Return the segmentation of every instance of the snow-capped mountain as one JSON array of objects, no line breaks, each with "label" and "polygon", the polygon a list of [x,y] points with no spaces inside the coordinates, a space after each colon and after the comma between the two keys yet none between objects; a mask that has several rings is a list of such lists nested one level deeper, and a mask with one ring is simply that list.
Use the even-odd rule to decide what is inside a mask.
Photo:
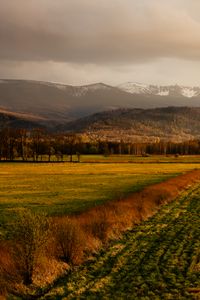
[{"label": "snow-capped mountain", "polygon": [[134,83],[129,83],[123,84],[117,87],[112,86],[102,83],[98,83],[82,86],[75,86],[56,83],[38,81],[16,80],[12,80],[0,79],[0,114],[7,116],[9,120],[13,118],[21,119],[25,120],[30,119],[33,123],[33,118],[42,124],[47,121],[52,127],[56,124],[64,123],[88,116],[95,113],[114,110],[122,108],[133,108],[146,109],[177,106],[178,107],[200,107],[200,87],[185,87],[176,85],[172,86],[163,86],[149,85]]},{"label": "snow-capped mountain", "polygon": [[[89,92],[93,92],[102,90],[111,89],[112,87],[103,83],[96,83],[88,85],[78,86],[74,86],[57,83],[49,82],[45,82],[41,81],[37,83],[39,84],[48,86],[56,88],[65,92],[66,91],[71,92],[71,95],[75,97],[80,97],[85,95]],[[33,81],[32,81],[33,83],[35,82]],[[1,84],[1,80],[0,82]]]},{"label": "snow-capped mountain", "polygon": [[167,96],[181,96],[189,98],[196,97],[200,95],[200,87],[193,87],[176,85],[164,86],[152,85],[140,84],[142,83],[126,82],[128,83],[124,83],[117,86],[120,90],[133,94],[144,94],[148,95]]},{"label": "snow-capped mountain", "polygon": [[94,83],[96,84],[92,84],[83,86],[78,86],[74,87],[73,91],[73,95],[77,97],[85,96],[87,93],[99,91],[103,91],[112,89],[112,87],[102,83]]}]

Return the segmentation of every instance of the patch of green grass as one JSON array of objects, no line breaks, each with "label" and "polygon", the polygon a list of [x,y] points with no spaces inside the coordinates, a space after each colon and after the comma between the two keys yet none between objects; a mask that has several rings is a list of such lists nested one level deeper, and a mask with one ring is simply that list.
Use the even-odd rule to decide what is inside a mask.
[{"label": "patch of green grass", "polygon": [[200,186],[199,184],[182,193],[179,198],[167,205],[162,207],[157,214],[125,234],[121,241],[116,242],[108,249],[103,251],[95,258],[91,261],[86,263],[67,277],[62,279],[48,294],[45,299],[139,299],[151,300],[162,299],[198,299],[198,295],[192,292],[200,290],[200,243],[199,239],[200,233],[199,219],[200,213]]},{"label": "patch of green grass", "polygon": [[113,163],[107,164],[102,163],[98,164],[91,163],[77,164],[63,163],[59,164],[7,163],[2,163],[0,166],[0,223],[4,225],[10,222],[15,215],[16,210],[26,207],[38,212],[45,212],[50,215],[57,215],[77,213],[85,210],[93,206],[98,205],[110,200],[122,197],[127,194],[139,190],[148,185],[162,181],[172,176],[175,176],[183,172],[191,170],[198,166],[198,164],[139,164],[130,164],[126,163],[122,164]]}]

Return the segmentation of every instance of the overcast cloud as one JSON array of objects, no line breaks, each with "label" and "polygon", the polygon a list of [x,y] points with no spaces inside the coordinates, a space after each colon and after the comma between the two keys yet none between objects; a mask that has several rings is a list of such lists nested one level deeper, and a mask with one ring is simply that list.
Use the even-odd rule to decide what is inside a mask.
[{"label": "overcast cloud", "polygon": [[200,0],[79,0],[0,0],[0,78],[18,78],[55,81],[74,84],[81,84],[98,81],[103,81],[111,84],[115,84],[125,81],[140,81],[152,83],[178,83],[194,85],[200,85]]}]

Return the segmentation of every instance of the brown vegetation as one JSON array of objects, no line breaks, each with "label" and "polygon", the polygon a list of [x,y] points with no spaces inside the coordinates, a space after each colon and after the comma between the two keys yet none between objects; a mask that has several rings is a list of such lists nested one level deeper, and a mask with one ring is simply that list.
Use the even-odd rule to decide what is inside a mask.
[{"label": "brown vegetation", "polygon": [[[15,230],[15,236],[17,239],[14,244],[11,243],[12,247],[8,243],[0,246],[0,293],[4,294],[7,288],[18,282],[22,282],[27,286],[34,282],[34,272],[41,272],[37,265],[38,257],[45,259],[48,255],[41,250],[46,247],[52,260],[52,256],[58,260],[63,261],[71,266],[79,264],[93,252],[98,250],[101,246],[106,244],[110,239],[119,238],[121,233],[151,216],[158,210],[160,206],[169,202],[175,198],[181,190],[185,189],[189,185],[200,179],[200,170],[195,170],[162,183],[150,186],[139,192],[133,194],[124,199],[120,199],[91,209],[79,215],[62,217],[51,218],[51,237],[51,242],[47,237],[47,230],[50,224],[45,220],[41,220],[41,217],[37,217],[30,214],[22,215],[21,220]],[[10,249],[15,250],[15,255],[13,256]],[[43,270],[44,274],[47,271]]]},{"label": "brown vegetation", "polygon": [[83,254],[83,250],[85,247],[86,242],[85,237],[83,230],[78,222],[74,219],[67,217],[62,217],[55,220],[54,221],[53,230],[54,242],[55,252],[54,253],[56,257],[71,265],[75,265],[80,263],[82,260]]},{"label": "brown vegetation", "polygon": [[5,293],[13,288],[13,284],[14,282],[17,283],[19,282],[19,278],[14,260],[12,258],[11,254],[11,250],[10,243],[7,242],[7,243],[1,241],[0,248],[0,295],[4,295]]}]

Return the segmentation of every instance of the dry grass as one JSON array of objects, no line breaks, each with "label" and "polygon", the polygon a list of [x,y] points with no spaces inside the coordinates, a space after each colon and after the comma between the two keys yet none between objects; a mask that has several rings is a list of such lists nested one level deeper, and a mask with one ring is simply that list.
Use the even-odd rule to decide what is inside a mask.
[{"label": "dry grass", "polygon": [[15,284],[20,282],[20,277],[17,271],[17,269],[15,261],[13,260],[11,246],[9,242],[1,242],[0,247],[0,295],[4,296],[6,295],[8,291],[12,290],[14,288]]},{"label": "dry grass", "polygon": [[60,217],[62,218],[58,218],[54,219],[53,231],[54,239],[55,256],[58,258],[71,265],[76,265],[81,263],[82,262],[83,254],[85,247],[86,242],[83,230],[80,225],[78,221],[73,218],[65,217]]}]

